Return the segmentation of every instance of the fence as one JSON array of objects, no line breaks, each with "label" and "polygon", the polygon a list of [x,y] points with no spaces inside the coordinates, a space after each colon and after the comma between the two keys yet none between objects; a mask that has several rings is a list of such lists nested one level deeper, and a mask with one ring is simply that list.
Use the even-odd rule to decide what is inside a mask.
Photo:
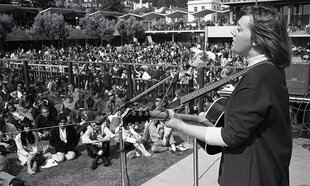
[{"label": "fence", "polygon": [[[101,75],[82,73],[78,72],[84,64],[89,64],[90,62],[84,61],[54,61],[32,60],[26,59],[12,60],[0,59],[1,64],[0,69],[2,73],[8,69],[11,71],[15,71],[20,77],[22,77],[25,83],[25,87],[29,90],[30,85],[37,81],[46,83],[50,79],[55,79],[59,78],[65,81],[66,84],[71,84],[75,86],[80,88],[84,88],[85,84],[94,81],[95,78]],[[136,65],[146,65],[144,64],[122,63],[117,65],[124,65],[127,72],[127,80],[120,77],[113,77],[111,80],[112,85],[123,85],[126,89],[126,94],[127,98],[132,98],[147,89],[151,87],[155,84],[159,82],[158,80],[145,80],[134,78],[133,79],[131,75],[133,71],[133,66]],[[190,93],[192,85],[188,84],[181,84],[175,81],[171,87],[170,85],[171,81],[167,81],[160,86],[148,94],[149,98],[155,98],[164,94],[169,86],[172,88],[167,94],[169,99],[173,99],[174,93],[177,89],[182,89],[184,93]],[[102,68],[107,69],[111,68],[116,63],[104,62],[91,62],[96,68],[97,70]],[[180,66],[174,65],[167,65],[166,67],[174,68],[178,68]],[[151,68],[157,65],[147,65]]]},{"label": "fence", "polygon": [[[100,62],[76,61],[54,61],[40,60],[24,59],[14,60],[2,59],[0,65],[0,69],[2,73],[7,69],[15,71],[19,76],[23,78],[27,89],[29,89],[31,84],[38,81],[45,83],[50,79],[54,79],[59,78],[65,81],[65,84],[71,84],[82,89],[86,83],[93,82],[96,77],[100,75],[89,73],[81,73],[81,72],[86,64],[91,64],[96,70],[103,69],[109,69],[116,65],[123,65],[127,71],[127,77],[126,79],[119,77],[113,77],[111,80],[112,85],[123,85],[126,90],[126,96],[129,100],[160,81],[156,80],[148,80],[136,79],[132,77],[133,70],[133,66],[148,66],[153,69],[157,64],[124,63]],[[168,100],[172,100],[175,96],[176,89],[181,89],[184,95],[194,90],[194,84],[198,87],[202,88],[207,81],[206,68],[220,69],[224,67],[211,66],[213,67],[200,68],[198,71],[198,75],[196,79],[196,83],[194,83],[194,78],[189,80],[188,84],[183,84],[178,81],[173,82],[169,81],[163,83],[157,88],[153,90],[146,96],[151,99],[162,96],[166,94]],[[192,113],[194,104],[197,105],[200,111],[204,110],[205,97],[202,96],[197,99],[190,102],[189,107]],[[179,69],[181,67],[177,65],[166,65],[163,67]],[[233,67],[234,71],[237,70]]]}]

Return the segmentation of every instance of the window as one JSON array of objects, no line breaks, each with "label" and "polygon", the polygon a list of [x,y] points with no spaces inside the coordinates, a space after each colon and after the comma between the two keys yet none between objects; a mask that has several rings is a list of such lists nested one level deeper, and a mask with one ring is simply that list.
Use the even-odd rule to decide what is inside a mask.
[{"label": "window", "polygon": [[198,10],[198,8],[196,7],[194,7],[194,12],[197,12]]},{"label": "window", "polygon": [[202,6],[202,10],[206,9],[205,8],[205,6]]}]

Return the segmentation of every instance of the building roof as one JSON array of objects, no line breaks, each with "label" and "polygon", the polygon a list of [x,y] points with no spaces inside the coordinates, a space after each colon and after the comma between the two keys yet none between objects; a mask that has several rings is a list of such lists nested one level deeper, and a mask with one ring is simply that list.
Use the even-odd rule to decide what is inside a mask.
[{"label": "building roof", "polygon": [[60,8],[49,8],[45,9],[39,12],[41,13],[48,12],[60,14],[64,15],[73,14],[81,15],[85,15],[86,13],[87,12],[76,9]]},{"label": "building roof", "polygon": [[96,14],[100,14],[105,17],[112,17],[110,16],[116,17],[120,16],[120,13],[119,12],[105,11],[95,11],[97,12],[90,13],[89,16],[92,16]]},{"label": "building roof", "polygon": [[141,20],[143,19],[142,16],[138,15],[139,14],[128,13],[126,14],[125,14],[121,16],[118,17],[121,19],[127,19],[131,17],[135,17],[136,19]]},{"label": "building roof", "polygon": [[14,10],[22,10],[27,11],[27,10],[31,11],[35,11],[39,12],[40,8],[28,7],[22,7],[17,5],[1,4],[0,5],[0,12],[10,12]]},{"label": "building roof", "polygon": [[[257,1],[255,0],[241,0],[243,1],[239,0],[225,0],[225,2],[223,2],[223,0],[220,2],[222,5],[226,5],[239,4],[254,3]],[[258,4],[260,2],[277,2],[286,1],[284,0],[257,0]]]},{"label": "building roof", "polygon": [[193,16],[198,17],[203,17],[210,14],[217,12],[217,10],[206,9],[192,13]]},{"label": "building roof", "polygon": [[143,15],[142,14],[142,18],[147,19],[145,20],[150,20],[162,18],[166,16],[167,15],[159,13],[153,12],[149,12],[151,13],[147,13]]},{"label": "building roof", "polygon": [[171,19],[182,17],[186,15],[188,15],[189,12],[185,11],[178,10],[176,11],[166,15],[166,17],[173,18]]}]

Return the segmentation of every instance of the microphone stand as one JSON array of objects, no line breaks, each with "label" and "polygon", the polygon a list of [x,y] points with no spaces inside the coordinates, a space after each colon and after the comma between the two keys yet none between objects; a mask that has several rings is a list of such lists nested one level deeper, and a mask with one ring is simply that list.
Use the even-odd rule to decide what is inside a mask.
[{"label": "microphone stand", "polygon": [[[121,174],[121,178],[122,186],[125,186],[126,184],[127,170],[126,161],[126,157],[124,145],[123,134],[123,125],[122,118],[119,114],[118,116],[119,126],[119,134],[120,150],[120,154]],[[120,106],[115,109],[113,113],[114,113],[118,112],[119,111],[140,99],[145,96],[152,91],[163,84],[171,79],[172,79],[173,81],[177,74],[178,75],[181,70],[178,70],[173,76],[169,76],[162,80],[146,90],[134,97]],[[112,113],[109,114],[104,117],[107,117],[112,114]]]}]

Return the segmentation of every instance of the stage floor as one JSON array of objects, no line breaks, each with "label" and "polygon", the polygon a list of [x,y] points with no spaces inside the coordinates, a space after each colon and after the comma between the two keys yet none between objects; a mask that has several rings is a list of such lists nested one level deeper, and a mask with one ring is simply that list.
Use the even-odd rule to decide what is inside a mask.
[{"label": "stage floor", "polygon": [[[294,138],[293,143],[293,153],[291,162],[290,167],[290,186],[310,186],[310,152],[307,148],[310,143],[310,139],[306,138]],[[172,166],[165,171],[153,178],[144,183],[143,186],[194,186],[193,167],[193,153],[187,157]],[[216,155],[210,156],[200,148],[198,151],[198,169],[199,185],[208,186],[218,186],[217,181],[220,155]]]}]

